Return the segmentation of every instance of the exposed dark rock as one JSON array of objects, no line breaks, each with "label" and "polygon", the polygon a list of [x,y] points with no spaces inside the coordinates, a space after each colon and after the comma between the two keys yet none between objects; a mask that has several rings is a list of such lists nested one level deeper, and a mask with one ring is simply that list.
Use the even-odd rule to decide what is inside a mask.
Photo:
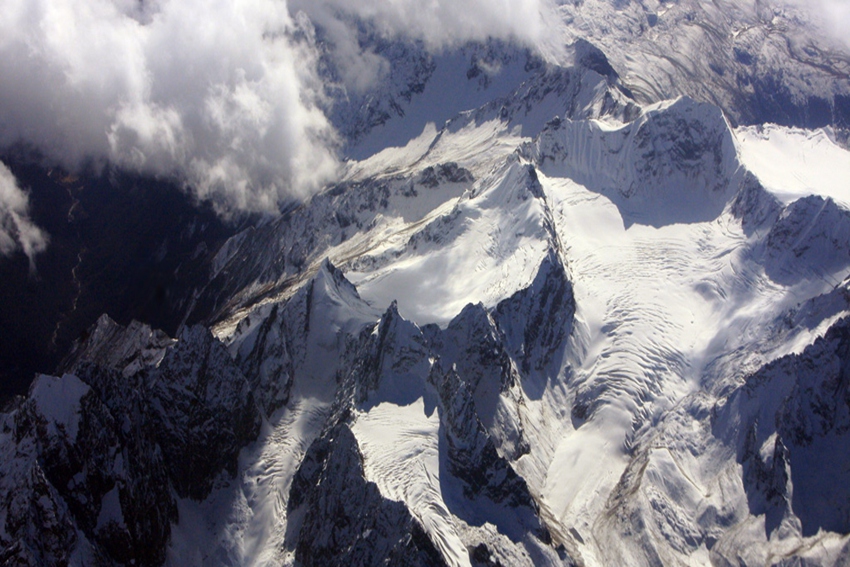
[{"label": "exposed dark rock", "polygon": [[551,250],[544,259],[531,285],[499,303],[494,312],[493,316],[499,328],[505,336],[506,345],[513,358],[518,361],[522,372],[527,375],[532,372],[557,372],[558,368],[553,368],[553,362],[557,367],[573,328],[576,306],[572,286],[562,262],[555,250]]},{"label": "exposed dark rock", "polygon": [[[850,534],[850,491],[844,487],[850,486],[850,366],[850,321],[844,318],[832,326],[828,332],[800,354],[789,355],[772,362],[747,378],[746,382],[722,403],[713,419],[715,435],[738,443],[738,457],[744,468],[744,479],[752,514],[767,513],[768,534],[792,513],[800,522],[803,535],[813,535],[821,529]],[[739,422],[740,429],[730,430]]]},{"label": "exposed dark rock", "polygon": [[302,517],[297,531],[292,531],[289,543],[295,551],[297,560],[303,566],[368,566],[381,564],[411,566],[443,566],[445,562],[418,522],[412,517],[404,504],[383,498],[375,484],[367,481],[364,476],[362,458],[355,438],[346,424],[339,423],[311,445],[293,482],[289,502],[289,517]]}]

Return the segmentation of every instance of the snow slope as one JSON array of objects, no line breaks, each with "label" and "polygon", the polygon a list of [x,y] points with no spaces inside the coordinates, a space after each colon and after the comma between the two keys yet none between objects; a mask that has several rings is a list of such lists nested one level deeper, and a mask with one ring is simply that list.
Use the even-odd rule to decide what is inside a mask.
[{"label": "snow slope", "polygon": [[736,128],[735,135],[741,161],[757,176],[763,185],[783,203],[787,204],[797,199],[814,194],[830,198],[845,207],[850,205],[850,152],[836,143],[830,129],[807,130],[769,125]]},{"label": "snow slope", "polygon": [[[724,403],[746,376],[772,361],[801,352],[848,312],[846,238],[830,239],[805,228],[826,210],[775,198],[778,189],[748,171],[748,146],[715,109],[686,99],[646,108],[635,122],[590,119],[553,122],[534,140],[519,139],[515,153],[498,154],[491,123],[482,123],[495,165],[461,193],[342,266],[364,302],[392,308],[349,335],[354,342],[338,352],[348,362],[336,376],[341,388],[322,419],[352,432],[362,463],[362,482],[373,483],[383,498],[403,504],[447,564],[468,565],[487,557],[509,564],[561,562],[650,564],[653,556],[665,563],[702,563],[736,554],[758,563],[767,555],[800,554],[823,562],[836,558],[846,539],[840,532],[817,536],[794,530],[779,537],[751,528],[766,520],[747,501],[751,481],[728,445],[735,439],[712,433],[707,406]],[[533,290],[552,251],[566,266],[575,309],[553,365],[526,364],[528,329],[518,333],[511,324],[523,318],[506,300]],[[446,132],[437,144],[390,151],[359,167],[363,176],[391,155],[394,171],[415,176],[431,165],[421,157],[451,138]],[[465,475],[477,465],[452,466],[467,451],[484,451],[477,459],[507,473],[511,506],[504,508],[505,491]],[[275,557],[271,543],[257,549],[258,556],[286,560],[307,552],[298,538]],[[790,239],[807,252],[777,259],[780,238]],[[842,149],[816,145],[814,155],[840,162]],[[250,453],[261,462],[278,461],[271,444]],[[840,203],[821,199],[840,226],[845,213]],[[335,447],[327,425],[319,431],[319,419],[312,435]],[[289,419],[280,419],[277,431],[299,431]],[[828,279],[812,273],[811,266],[831,266]],[[293,394],[286,407],[299,408],[304,395]],[[453,415],[477,426],[456,428]],[[824,185],[823,195],[834,196],[835,181]],[[285,488],[293,469],[277,478]],[[274,521],[289,525],[280,511]]]}]

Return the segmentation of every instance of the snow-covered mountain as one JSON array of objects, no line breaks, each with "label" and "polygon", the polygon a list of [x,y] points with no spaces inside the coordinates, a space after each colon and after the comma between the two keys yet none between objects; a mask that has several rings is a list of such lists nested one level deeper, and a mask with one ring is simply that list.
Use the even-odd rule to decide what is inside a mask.
[{"label": "snow-covered mountain", "polygon": [[850,115],[850,56],[814,33],[798,11],[764,4],[582,1],[559,6],[564,52],[530,50],[495,41],[432,54],[419,44],[381,39],[364,31],[359,41],[388,58],[389,80],[365,95],[339,94],[332,113],[350,156],[341,180],[303,204],[236,234],[208,257],[176,338],[138,322],[124,327],[104,316],[80,340],[54,376],[38,375],[29,392],[0,414],[0,563],[12,565],[736,565],[845,565],[850,559],[850,158],[844,139]]}]

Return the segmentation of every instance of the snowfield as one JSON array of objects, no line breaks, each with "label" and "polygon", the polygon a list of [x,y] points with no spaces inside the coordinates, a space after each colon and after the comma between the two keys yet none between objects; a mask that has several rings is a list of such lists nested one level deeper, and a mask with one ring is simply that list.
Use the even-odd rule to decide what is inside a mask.
[{"label": "snowfield", "polygon": [[[796,258],[771,257],[771,233],[796,200],[814,194],[834,201],[841,223],[846,216],[841,179],[824,173],[847,171],[850,153],[833,143],[827,132],[775,127],[731,129],[722,117],[683,100],[644,110],[656,139],[685,121],[705,142],[680,172],[680,183],[669,182],[673,160],[660,173],[635,164],[641,122],[575,122],[556,143],[547,131],[532,140],[501,130],[517,151],[504,152],[491,123],[457,132],[424,133],[446,146],[468,147],[485,138],[492,166],[482,175],[481,154],[457,164],[481,175],[459,194],[437,186],[426,210],[401,208],[380,220],[380,244],[341,266],[363,302],[379,310],[393,302],[408,328],[389,349],[399,366],[387,366],[348,419],[362,459],[364,480],[375,483],[382,497],[405,505],[448,565],[471,565],[469,551],[482,543],[505,564],[560,562],[505,524],[501,505],[474,500],[475,514],[446,460],[445,410],[432,374],[439,363],[423,336],[449,332],[466,304],[477,304],[494,313],[502,300],[530,287],[547,251],[554,247],[567,267],[575,304],[575,319],[561,364],[542,375],[509,365],[519,376],[518,388],[476,389],[477,418],[494,441],[507,434],[522,436],[530,446],[514,458],[503,442],[501,454],[524,479],[545,526],[570,559],[587,565],[642,564],[654,553],[666,564],[701,564],[741,555],[758,564],[768,557],[800,554],[822,562],[837,556],[847,539],[835,533],[804,534],[795,524],[793,505],[787,508],[780,532],[765,529],[766,520],[749,506],[746,475],[736,457],[737,438],[712,431],[706,417],[740,386],[746,375],[784,357],[799,355],[850,311],[843,283],[850,273],[846,239],[821,248],[822,256],[796,266]],[[288,408],[251,454],[242,479],[285,494],[295,471],[291,464],[309,443],[295,440],[317,438],[327,417],[295,422],[303,407],[317,407],[294,388]],[[273,550],[287,545],[271,535],[258,538],[251,525],[286,527],[285,506],[279,501],[276,515],[266,511],[235,532],[247,539],[239,563],[264,564],[259,558],[286,558]],[[431,165],[425,145],[417,141],[350,167],[360,175],[386,167],[412,175]],[[815,277],[806,270],[810,264],[834,265],[837,254],[845,254],[838,269]],[[677,129],[660,150],[674,156],[683,143]],[[644,518],[641,537],[627,535],[631,522],[624,512]],[[781,262],[783,278],[771,279],[771,262]],[[773,204],[775,216],[758,221],[761,210]],[[805,224],[796,237],[818,239]],[[609,173],[615,181],[593,179],[593,172]],[[262,501],[274,500],[271,493],[251,494]],[[174,563],[186,555],[174,546]],[[687,207],[702,205],[696,218]],[[621,139],[614,149],[605,139]]]}]

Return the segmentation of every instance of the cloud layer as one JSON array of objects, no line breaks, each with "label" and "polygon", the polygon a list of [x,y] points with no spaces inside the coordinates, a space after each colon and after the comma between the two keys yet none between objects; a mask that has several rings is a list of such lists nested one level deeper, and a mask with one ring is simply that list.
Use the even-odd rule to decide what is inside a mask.
[{"label": "cloud layer", "polygon": [[378,55],[360,50],[349,21],[354,17],[370,21],[380,33],[416,38],[432,49],[492,36],[533,42],[545,31],[548,0],[360,0],[161,0],[0,0],[0,147],[24,140],[68,168],[111,162],[141,172],[180,179],[200,198],[216,201],[222,209],[274,210],[282,200],[305,197],[333,178],[338,169],[336,135],[325,114],[324,86],[318,75],[318,49],[314,43],[313,21],[323,26],[336,44],[334,53],[347,87],[362,91],[379,79],[387,64]]},{"label": "cloud layer", "polygon": [[252,210],[273,209],[282,198],[305,196],[335,174],[334,131],[319,108],[323,90],[315,75],[315,50],[310,43],[310,30],[301,30],[284,3],[274,0],[165,0],[140,2],[136,0],[1,0],[0,31],[0,145],[26,140],[70,168],[88,161],[109,161],[146,173],[175,176],[186,182],[200,198],[211,198],[226,206]]},{"label": "cloud layer", "polygon": [[8,257],[20,249],[29,258],[31,269],[34,268],[34,257],[46,248],[48,241],[47,235],[40,229],[32,223],[29,217],[29,202],[28,195],[21,190],[13,174],[4,163],[0,162],[0,255]]},{"label": "cloud layer", "polygon": [[809,2],[802,2],[802,4],[810,9],[818,10],[821,14],[828,30],[837,39],[843,42],[845,46],[850,46],[850,0],[813,0]]}]

